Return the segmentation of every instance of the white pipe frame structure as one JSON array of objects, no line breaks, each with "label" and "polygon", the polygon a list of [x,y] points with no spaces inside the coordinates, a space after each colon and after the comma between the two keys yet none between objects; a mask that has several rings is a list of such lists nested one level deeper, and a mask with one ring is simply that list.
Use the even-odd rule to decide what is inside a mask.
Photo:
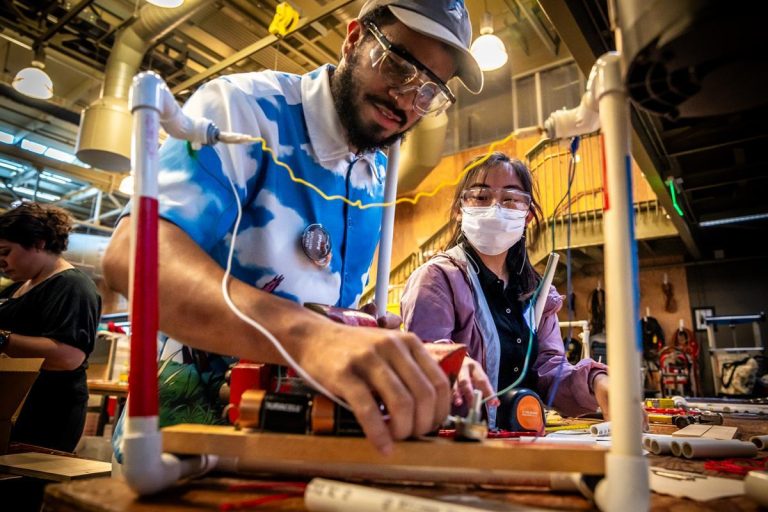
[{"label": "white pipe frame structure", "polygon": [[161,124],[171,135],[189,140],[196,144],[211,144],[218,140],[219,130],[209,121],[185,117],[163,80],[154,72],[145,72],[135,76],[130,92],[130,102],[133,121],[131,152],[132,165],[135,173],[131,240],[130,287],[131,318],[132,322],[130,392],[123,444],[123,473],[129,486],[141,496],[156,493],[183,479],[204,473],[216,466],[216,455],[204,455],[181,458],[162,452],[162,440],[158,422],[156,345],[158,322],[158,254],[157,207],[159,158],[158,153],[159,129]]},{"label": "white pipe frame structure", "polygon": [[617,52],[608,52],[599,58],[591,71],[584,97],[576,109],[554,112],[544,124],[549,138],[562,138],[584,134],[602,126],[605,157],[605,201],[604,205],[605,271],[606,287],[611,298],[606,303],[606,333],[611,371],[610,386],[612,434],[611,449],[606,459],[606,477],[597,486],[595,497],[598,507],[605,511],[647,511],[650,504],[648,462],[642,454],[642,439],[640,367],[641,347],[638,310],[639,296],[637,251],[634,233],[634,213],[632,199],[629,112],[628,98],[621,71],[620,56]]},{"label": "white pipe frame structure", "polygon": [[397,186],[400,151],[400,142],[398,141],[389,147],[387,173],[385,180],[384,201],[387,205],[382,212],[382,221],[380,237],[374,300],[378,318],[384,318],[387,312],[390,270],[395,214],[395,202],[397,194]]}]

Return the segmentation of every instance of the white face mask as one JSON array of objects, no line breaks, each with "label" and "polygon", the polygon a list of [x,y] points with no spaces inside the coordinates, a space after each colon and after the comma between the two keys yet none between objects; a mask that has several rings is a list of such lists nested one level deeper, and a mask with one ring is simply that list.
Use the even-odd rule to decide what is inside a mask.
[{"label": "white face mask", "polygon": [[486,207],[462,207],[461,229],[467,239],[476,250],[485,255],[498,255],[508,250],[521,239],[525,231],[527,211],[501,208],[498,204]]}]

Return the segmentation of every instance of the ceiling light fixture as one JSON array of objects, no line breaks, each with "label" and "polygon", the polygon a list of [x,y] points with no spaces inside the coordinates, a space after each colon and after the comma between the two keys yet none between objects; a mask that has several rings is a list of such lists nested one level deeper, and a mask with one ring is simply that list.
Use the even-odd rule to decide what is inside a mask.
[{"label": "ceiling light fixture", "polygon": [[44,49],[42,45],[37,45],[34,49],[34,56],[30,66],[19,71],[14,78],[12,84],[17,91],[27,96],[39,99],[50,99],[53,95],[53,86],[52,81],[48,74],[44,71],[45,66],[44,61],[45,60]]},{"label": "ceiling light fixture", "polygon": [[168,8],[175,8],[181,6],[184,2],[184,0],[146,0],[151,4],[159,7]]},{"label": "ceiling light fixture", "polygon": [[124,176],[119,185],[118,190],[124,194],[129,196],[133,195],[134,187],[134,178],[133,174],[129,174]]},{"label": "ceiling light fixture", "polygon": [[471,44],[470,51],[477,61],[482,71],[489,71],[501,68],[508,61],[508,55],[503,41],[493,33],[493,22],[491,14],[486,11],[483,16],[483,20],[480,31],[481,35]]}]

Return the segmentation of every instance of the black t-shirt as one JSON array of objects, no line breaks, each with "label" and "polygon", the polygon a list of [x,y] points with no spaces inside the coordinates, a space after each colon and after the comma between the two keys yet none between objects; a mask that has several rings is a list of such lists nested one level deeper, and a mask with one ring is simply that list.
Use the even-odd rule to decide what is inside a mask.
[{"label": "black t-shirt", "polygon": [[479,279],[483,293],[488,304],[500,340],[500,359],[498,383],[498,390],[502,390],[516,381],[523,370],[529,342],[533,344],[527,372],[524,379],[517,387],[523,387],[535,390],[537,386],[537,374],[532,370],[538,354],[538,346],[535,334],[532,335],[523,317],[523,304],[518,298],[520,291],[520,284],[515,275],[511,275],[505,288],[503,281],[485,266],[480,258],[469,244],[465,244],[464,248],[478,265],[479,269]]},{"label": "black t-shirt", "polygon": [[52,276],[39,284],[20,297],[10,298],[23,283],[15,283],[0,292],[0,328],[22,335],[47,338],[76,347],[85,352],[86,358],[80,367],[71,371],[57,371],[41,370],[30,392],[14,427],[11,439],[67,451],[73,451],[82,431],[88,396],[86,377],[87,357],[93,348],[101,312],[101,299],[93,281],[78,269],[68,269]]}]

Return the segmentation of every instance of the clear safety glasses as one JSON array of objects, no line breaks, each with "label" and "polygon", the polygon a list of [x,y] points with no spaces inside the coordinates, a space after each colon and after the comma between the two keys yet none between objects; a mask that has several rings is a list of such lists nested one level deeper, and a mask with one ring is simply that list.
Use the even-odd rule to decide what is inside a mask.
[{"label": "clear safety glasses", "polygon": [[379,44],[370,51],[371,64],[373,68],[377,69],[388,86],[397,90],[399,95],[413,94],[413,109],[420,115],[439,114],[457,100],[446,84],[430,70],[408,52],[391,44],[381,32],[375,24],[368,23],[364,26],[370,31]]},{"label": "clear safety glasses", "polygon": [[531,196],[523,191],[512,189],[504,189],[484,187],[473,187],[463,191],[461,195],[461,203],[462,207],[487,207],[497,203],[503,208],[513,210],[529,211],[531,203]]}]

